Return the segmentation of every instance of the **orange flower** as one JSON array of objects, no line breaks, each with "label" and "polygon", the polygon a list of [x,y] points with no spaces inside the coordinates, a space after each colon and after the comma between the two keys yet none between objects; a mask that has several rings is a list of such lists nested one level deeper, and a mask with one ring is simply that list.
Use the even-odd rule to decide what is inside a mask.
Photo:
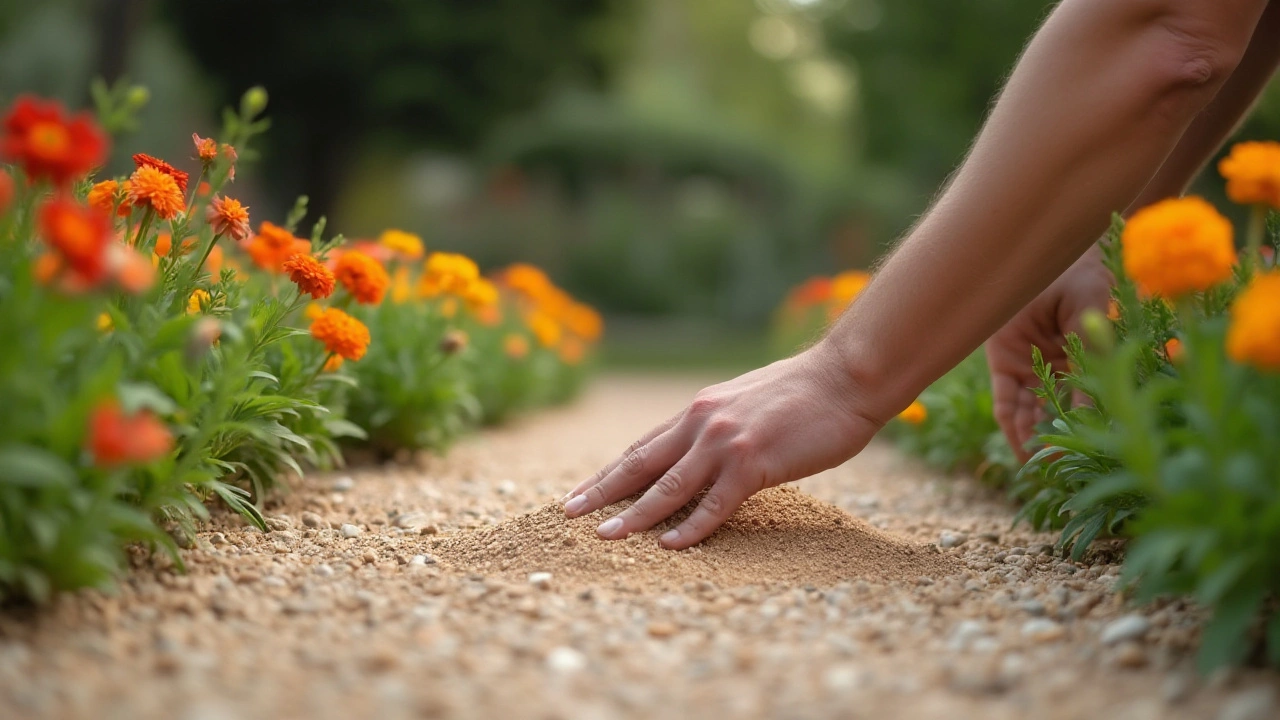
[{"label": "orange flower", "polygon": [[122,217],[129,215],[132,208],[127,198],[127,189],[122,190],[120,183],[113,179],[109,179],[95,184],[90,190],[87,197],[87,201],[89,205],[109,214],[113,212]]},{"label": "orange flower", "polygon": [[333,292],[335,285],[335,276],[325,265],[309,254],[297,253],[283,263],[282,269],[298,287],[301,293],[311,295],[313,299],[321,299],[329,297]]},{"label": "orange flower", "polygon": [[207,197],[210,193],[212,189],[211,185],[207,182],[201,181],[197,187],[197,193],[199,197]]},{"label": "orange flower", "polygon": [[1233,302],[1230,312],[1230,322],[1226,339],[1227,355],[1237,362],[1273,372],[1280,372],[1280,271],[1271,271],[1254,277]]},{"label": "orange flower", "polygon": [[310,302],[304,309],[304,316],[310,320],[316,320],[322,315],[325,309],[323,306],[315,302]]},{"label": "orange flower", "polygon": [[220,245],[215,245],[211,249],[205,263],[205,267],[210,274],[215,280],[220,276],[224,263],[224,253]]},{"label": "orange flower", "polygon": [[201,138],[197,133],[193,133],[192,138],[196,153],[196,158],[206,165],[213,163],[217,159],[218,149],[218,144],[216,140],[212,138]]},{"label": "orange flower", "polygon": [[33,276],[39,284],[44,285],[50,284],[62,270],[64,264],[60,256],[55,252],[50,251],[43,253],[37,257],[32,269]]},{"label": "orange flower", "polygon": [[1193,292],[1205,290],[1231,277],[1236,259],[1231,223],[1210,204],[1197,196],[1162,201],[1138,211],[1127,222],[1122,235],[1122,260],[1125,271],[1145,294],[1174,298]]},{"label": "orange flower", "polygon": [[515,333],[510,333],[504,339],[504,353],[509,357],[516,360],[520,360],[526,357],[531,349],[527,338],[523,335]]},{"label": "orange flower", "polygon": [[91,285],[99,282],[106,276],[108,268],[107,248],[111,241],[111,229],[109,216],[96,209],[80,205],[64,197],[55,197],[42,204],[39,213],[39,226],[41,235],[49,246],[55,249],[73,273],[81,280]]},{"label": "orange flower", "polygon": [[213,198],[206,211],[206,219],[216,235],[223,235],[237,242],[241,242],[248,238],[250,231],[248,207],[242,205],[238,200],[219,195]]},{"label": "orange flower", "polygon": [[826,303],[832,297],[833,282],[829,277],[817,276],[809,279],[794,288],[789,295],[785,303],[788,307],[805,308]]},{"label": "orange flower", "polygon": [[409,268],[402,265],[395,269],[391,286],[391,299],[394,304],[402,304],[408,301],[412,296],[412,287],[410,281],[410,272]]},{"label": "orange flower", "polygon": [[556,346],[561,341],[562,333],[560,325],[550,316],[544,312],[535,310],[529,313],[526,319],[526,324],[541,346],[549,348]]},{"label": "orange flower", "polygon": [[544,272],[534,266],[522,263],[517,263],[508,267],[501,275],[503,283],[513,290],[536,302],[540,301],[547,296],[553,285]]},{"label": "orange flower", "polygon": [[105,160],[108,141],[89,114],[83,113],[69,119],[63,117],[63,107],[57,102],[43,102],[30,96],[25,96],[18,99],[4,122],[4,135],[0,139],[0,157],[21,165],[30,179],[48,179],[60,187],[85,175]]},{"label": "orange flower", "polygon": [[1233,146],[1228,156],[1219,163],[1219,171],[1227,181],[1226,190],[1229,199],[1240,204],[1265,204],[1280,209],[1280,142],[1242,142]]},{"label": "orange flower", "polygon": [[594,342],[601,337],[603,330],[603,321],[598,312],[586,305],[574,302],[568,307],[563,319],[564,323],[569,330],[580,338],[589,342]]},{"label": "orange flower", "polygon": [[498,289],[493,283],[484,278],[478,278],[465,289],[462,295],[468,306],[474,313],[497,304],[499,297]]},{"label": "orange flower", "polygon": [[342,254],[336,262],[333,274],[357,302],[364,304],[380,304],[391,282],[386,270],[378,261],[360,251],[349,251]]},{"label": "orange flower", "polygon": [[1164,346],[1166,356],[1171,363],[1176,363],[1181,360],[1183,353],[1183,344],[1181,340],[1175,337],[1167,340]]},{"label": "orange flower", "polygon": [[3,215],[8,209],[12,201],[15,191],[14,182],[10,174],[0,168],[0,215]]},{"label": "orange flower", "polygon": [[189,176],[186,172],[179,170],[161,159],[143,153],[139,153],[132,156],[137,169],[148,168],[153,168],[171,177],[175,182],[181,192],[185,194],[188,187]]},{"label": "orange flower", "polygon": [[902,421],[912,425],[921,425],[927,418],[927,410],[923,403],[917,400],[913,402],[896,417]]},{"label": "orange flower", "polygon": [[479,269],[473,260],[461,254],[436,252],[429,255],[419,282],[418,293],[424,297],[433,297],[443,294],[463,294],[479,277]]},{"label": "orange flower", "polygon": [[185,201],[182,191],[173,177],[154,167],[148,166],[140,166],[129,179],[128,201],[134,205],[150,207],[161,219],[170,220],[185,209]]},{"label": "orange flower", "polygon": [[340,355],[332,354],[327,358],[322,370],[324,372],[334,372],[341,368],[344,362],[344,358]]},{"label": "orange flower", "polygon": [[500,304],[496,303],[479,308],[475,312],[477,321],[482,325],[488,327],[495,327],[502,323],[503,317],[503,312]]},{"label": "orange flower", "polygon": [[566,365],[575,366],[581,363],[585,357],[586,350],[584,344],[578,339],[574,337],[566,337],[559,347],[559,357]]},{"label": "orange flower", "polygon": [[129,415],[123,413],[117,402],[110,400],[100,404],[92,411],[89,422],[88,449],[97,465],[103,467],[146,463],[158,459],[170,452],[174,444],[173,437],[167,426],[148,410],[141,410]]},{"label": "orange flower", "polygon": [[362,323],[341,310],[334,308],[326,308],[312,323],[310,327],[311,335],[325,346],[328,351],[356,362],[364,356],[371,339],[368,328]]},{"label": "orange flower", "polygon": [[414,234],[395,229],[388,229],[382,233],[378,240],[380,245],[408,259],[416,259],[422,257],[424,253],[424,248],[421,238]]},{"label": "orange flower", "polygon": [[265,221],[260,224],[259,233],[244,247],[257,266],[272,272],[282,272],[283,263],[296,254],[310,254],[310,243],[294,236],[287,229]]},{"label": "orange flower", "polygon": [[[162,257],[169,256],[172,252],[172,236],[168,233],[158,233],[153,251],[155,255]],[[194,250],[196,239],[190,237],[183,240],[180,246],[180,254],[185,255],[189,254]]]},{"label": "orange flower", "polygon": [[119,244],[112,244],[109,248],[109,261],[117,284],[126,292],[136,295],[146,291],[154,284],[156,271],[154,265],[146,256],[127,246]]}]

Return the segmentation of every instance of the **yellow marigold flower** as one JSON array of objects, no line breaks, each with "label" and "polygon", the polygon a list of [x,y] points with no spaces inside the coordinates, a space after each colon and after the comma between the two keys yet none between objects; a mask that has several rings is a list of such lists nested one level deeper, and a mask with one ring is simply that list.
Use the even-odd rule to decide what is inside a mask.
[{"label": "yellow marigold flower", "polygon": [[97,330],[103,333],[111,332],[114,328],[114,321],[109,313],[104,312],[99,314],[96,320],[96,326]]},{"label": "yellow marigold flower", "polygon": [[410,271],[408,267],[400,266],[395,269],[392,279],[391,290],[391,301],[395,304],[403,304],[412,298],[413,290],[410,280]]},{"label": "yellow marigold flower", "polygon": [[905,409],[898,415],[898,419],[912,425],[921,425],[927,418],[927,409],[919,400],[915,400]]},{"label": "yellow marigold flower", "polygon": [[347,251],[340,256],[334,266],[334,276],[357,302],[364,304],[380,304],[390,284],[390,278],[381,263],[368,255],[358,251]]},{"label": "yellow marigold flower", "polygon": [[418,293],[424,297],[434,297],[444,294],[463,294],[479,277],[479,268],[472,259],[460,254],[436,252],[430,255],[425,264],[423,273],[419,280]]},{"label": "yellow marigold flower", "polygon": [[446,297],[440,304],[440,311],[442,316],[447,319],[453,319],[457,314],[459,305],[456,297]]},{"label": "yellow marigold flower", "polygon": [[1280,209],[1280,142],[1242,142],[1233,146],[1229,155],[1219,163],[1219,171],[1227,181],[1226,191],[1231,200],[1240,204],[1265,204]]},{"label": "yellow marigold flower", "polygon": [[329,297],[333,292],[335,285],[335,276],[325,265],[309,254],[297,253],[283,263],[282,269],[298,287],[301,293],[311,295],[313,299],[321,299]]},{"label": "yellow marigold flower", "polygon": [[573,302],[567,309],[564,319],[564,323],[569,330],[580,338],[589,342],[595,342],[601,337],[603,330],[603,321],[598,312],[585,304]]},{"label": "yellow marigold flower", "polygon": [[505,336],[503,345],[505,354],[509,357],[516,360],[520,360],[526,357],[530,350],[529,342],[525,336],[517,333],[512,333]]},{"label": "yellow marigold flower", "polygon": [[324,345],[329,352],[339,355],[348,360],[357,361],[364,356],[371,340],[368,328],[359,320],[336,308],[327,308],[310,325],[310,334]]},{"label": "yellow marigold flower", "polygon": [[402,230],[394,229],[388,229],[382,233],[378,240],[379,244],[409,259],[416,259],[422,257],[424,253],[424,244],[419,236]]},{"label": "yellow marigold flower", "polygon": [[250,227],[249,208],[245,206],[238,200],[219,195],[213,198],[206,211],[206,219],[215,235],[225,236],[238,243],[247,239],[251,231]]},{"label": "yellow marigold flower", "polygon": [[128,200],[132,205],[150,207],[162,220],[170,220],[183,211],[185,207],[185,198],[174,177],[155,167],[148,165],[140,166],[129,179]]},{"label": "yellow marigold flower", "polygon": [[468,306],[474,312],[478,312],[483,309],[497,304],[499,296],[497,288],[493,283],[484,278],[479,278],[468,286],[462,295]]},{"label": "yellow marigold flower", "polygon": [[327,359],[322,369],[323,372],[334,372],[341,368],[344,362],[343,356],[335,354],[331,354]]},{"label": "yellow marigold flower", "polygon": [[586,352],[584,343],[577,338],[571,337],[565,337],[559,348],[559,357],[566,365],[575,366],[581,363],[585,357]]},{"label": "yellow marigold flower", "polygon": [[1226,349],[1229,357],[1242,364],[1249,364],[1263,370],[1280,372],[1280,271],[1272,271],[1255,277],[1236,298],[1230,310],[1230,322],[1226,339]]},{"label": "yellow marigold flower", "polygon": [[1212,205],[1197,196],[1162,201],[1136,212],[1126,225],[1122,237],[1122,258],[1125,271],[1145,294],[1174,298],[1193,292],[1205,290],[1231,277],[1236,255],[1232,239],[1232,225]]},{"label": "yellow marigold flower", "polygon": [[190,295],[187,306],[187,314],[196,314],[201,312],[203,307],[208,307],[210,303],[211,299],[210,293],[203,289],[197,289]]},{"label": "yellow marigold flower", "polygon": [[548,348],[554,347],[561,341],[562,331],[560,326],[549,314],[536,310],[529,313],[526,318],[527,325],[541,346]]}]

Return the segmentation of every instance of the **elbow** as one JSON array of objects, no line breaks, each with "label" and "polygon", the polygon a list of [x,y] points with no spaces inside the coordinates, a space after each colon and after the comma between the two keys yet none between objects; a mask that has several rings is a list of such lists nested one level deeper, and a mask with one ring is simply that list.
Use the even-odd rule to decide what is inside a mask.
[{"label": "elbow", "polygon": [[1209,0],[1157,1],[1151,4],[1161,7],[1148,24],[1143,52],[1146,57],[1144,83],[1153,108],[1178,115],[1194,114],[1207,105],[1237,69],[1248,47],[1259,14],[1223,6],[1259,4],[1255,1]]}]

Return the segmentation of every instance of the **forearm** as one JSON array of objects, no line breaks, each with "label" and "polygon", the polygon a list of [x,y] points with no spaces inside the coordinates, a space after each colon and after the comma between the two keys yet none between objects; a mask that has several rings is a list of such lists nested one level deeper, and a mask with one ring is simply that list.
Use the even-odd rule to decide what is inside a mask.
[{"label": "forearm", "polygon": [[932,209],[897,249],[823,343],[868,396],[869,411],[881,422],[976,347],[1071,264],[1107,226],[1111,212],[1128,207],[1149,184],[1194,119],[1222,87],[1239,59],[1229,48],[1244,47],[1266,4],[1265,0],[1227,0],[1192,2],[1117,2],[1113,0],[1065,0],[1027,48],[964,165]]}]

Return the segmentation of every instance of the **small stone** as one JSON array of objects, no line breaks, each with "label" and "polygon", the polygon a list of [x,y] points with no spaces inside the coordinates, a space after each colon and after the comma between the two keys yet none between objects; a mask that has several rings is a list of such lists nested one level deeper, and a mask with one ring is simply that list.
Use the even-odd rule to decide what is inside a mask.
[{"label": "small stone", "polygon": [[1169,675],[1161,685],[1161,694],[1164,700],[1171,704],[1180,702],[1188,698],[1194,688],[1194,679],[1187,674],[1179,672]]},{"label": "small stone", "polygon": [[329,577],[334,575],[334,570],[329,564],[319,564],[314,568],[313,572],[322,577]]},{"label": "small stone", "polygon": [[435,565],[437,561],[432,556],[422,554],[412,556],[409,565],[418,566]]},{"label": "small stone", "polygon": [[367,564],[372,564],[377,563],[378,557],[375,551],[371,550],[366,550],[362,555],[362,560]]},{"label": "small stone", "polygon": [[515,493],[517,489],[516,485],[513,481],[509,480],[504,480],[498,483],[496,490],[501,495],[511,495]]},{"label": "small stone", "polygon": [[341,476],[334,481],[331,487],[334,492],[342,493],[351,491],[355,486],[355,482],[353,478],[349,476]]},{"label": "small stone", "polygon": [[1022,603],[1021,607],[1027,614],[1038,617],[1045,615],[1046,609],[1043,603],[1037,600],[1027,600]]},{"label": "small stone", "polygon": [[1052,642],[1062,639],[1065,635],[1065,630],[1063,626],[1055,621],[1044,618],[1038,618],[1028,621],[1022,626],[1021,635],[1035,642],[1045,643]]},{"label": "small stone", "polygon": [[211,543],[216,546],[230,544],[227,538],[222,532],[213,532],[209,539]]},{"label": "small stone", "polygon": [[940,534],[938,545],[942,548],[947,549],[957,547],[964,544],[968,540],[968,536],[963,533],[949,531],[945,531]]},{"label": "small stone", "polygon": [[649,624],[647,630],[649,635],[656,638],[666,638],[675,635],[678,631],[677,626],[671,622],[663,621],[658,621]]},{"label": "small stone", "polygon": [[1101,642],[1105,645],[1113,645],[1130,640],[1137,640],[1143,637],[1148,631],[1151,623],[1144,617],[1136,614],[1130,614],[1117,619],[1109,623],[1103,630],[1100,636]]},{"label": "small stone", "polygon": [[533,572],[528,577],[528,582],[533,586],[539,589],[547,589],[551,586],[552,574],[548,572]]},{"label": "small stone", "polygon": [[340,531],[344,538],[354,538],[360,535],[362,531],[360,527],[350,524],[341,524]]},{"label": "small stone", "polygon": [[429,524],[424,526],[420,528],[419,533],[421,535],[434,535],[439,533],[439,527],[433,524]]},{"label": "small stone", "polygon": [[266,524],[269,529],[273,531],[285,531],[291,529],[292,524],[287,518],[281,517],[270,517],[265,519]]},{"label": "small stone", "polygon": [[1137,642],[1131,641],[1126,641],[1118,645],[1112,657],[1115,664],[1121,667],[1134,669],[1144,667],[1148,661],[1146,654],[1143,649]]},{"label": "small stone", "polygon": [[948,644],[952,650],[967,650],[977,640],[985,636],[985,627],[981,622],[973,620],[963,620],[956,625],[951,634]]},{"label": "small stone", "polygon": [[317,514],[312,512],[303,512],[301,516],[301,520],[304,526],[311,528],[320,528],[327,527],[327,523]]},{"label": "small stone", "polygon": [[585,668],[587,663],[587,658],[580,652],[572,648],[564,646],[559,646],[551,650],[546,657],[546,663],[549,669],[554,672],[566,674],[577,672]]},{"label": "small stone", "polygon": [[1224,704],[1217,720],[1265,720],[1275,717],[1275,707],[1276,703],[1275,692],[1270,686],[1260,686],[1238,692],[1230,697]]},{"label": "small stone", "polygon": [[394,526],[405,529],[416,529],[421,527],[427,523],[428,519],[423,513],[417,512],[413,512],[400,515],[395,519]]}]

